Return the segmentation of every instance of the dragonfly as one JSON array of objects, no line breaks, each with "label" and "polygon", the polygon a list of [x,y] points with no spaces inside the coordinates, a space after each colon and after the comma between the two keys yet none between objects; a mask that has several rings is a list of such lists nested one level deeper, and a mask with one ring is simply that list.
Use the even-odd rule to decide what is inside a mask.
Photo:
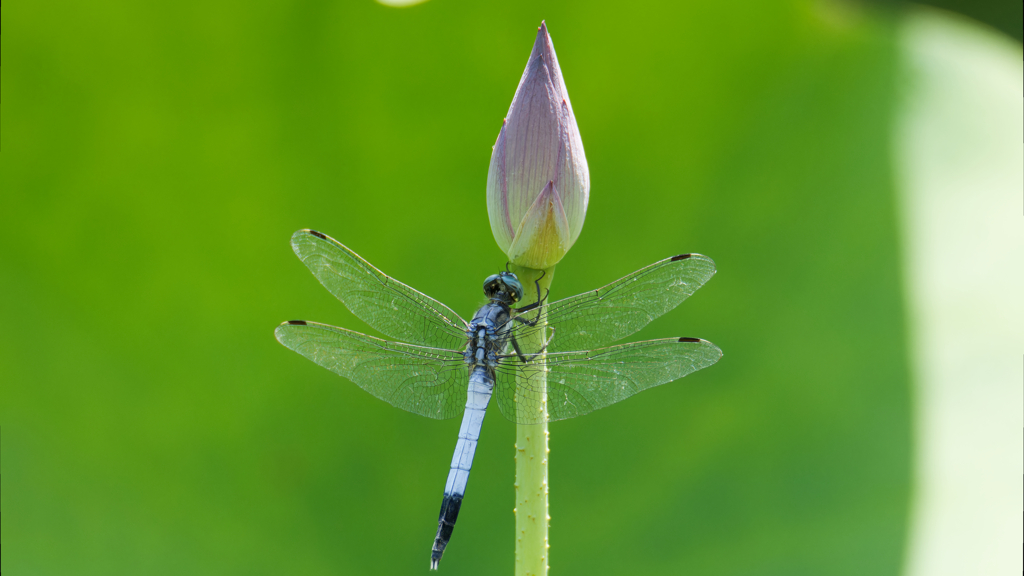
[{"label": "dragonfly", "polygon": [[718,362],[723,352],[703,338],[668,338],[606,346],[632,334],[687,299],[717,272],[713,260],[700,254],[682,254],[653,263],[599,289],[549,303],[535,281],[536,301],[523,305],[524,287],[516,275],[507,270],[487,277],[482,288],[487,301],[468,322],[444,304],[388,276],[342,244],[320,232],[304,228],[290,238],[294,252],[320,282],[356,316],[391,340],[312,321],[294,320],[279,324],[274,333],[281,344],[352,382],[374,396],[404,410],[435,419],[463,418],[444,490],[429,568],[436,570],[450,538],[461,507],[487,406],[493,396],[500,412],[510,421],[526,425],[577,417],[615,403],[651,387],[670,382]]}]

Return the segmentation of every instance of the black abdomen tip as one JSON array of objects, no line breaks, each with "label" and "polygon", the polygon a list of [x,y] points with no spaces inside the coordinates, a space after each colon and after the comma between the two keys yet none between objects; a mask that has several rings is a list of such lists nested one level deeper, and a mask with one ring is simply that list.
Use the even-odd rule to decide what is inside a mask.
[{"label": "black abdomen tip", "polygon": [[686,259],[690,258],[692,254],[688,253],[687,254],[683,254],[675,256],[671,258],[671,261],[677,261]]},{"label": "black abdomen tip", "polygon": [[303,326],[307,325],[307,322],[303,320],[290,320],[286,323],[289,325],[298,325]]},{"label": "black abdomen tip", "polygon": [[679,342],[701,342],[700,338],[683,337],[679,339]]}]

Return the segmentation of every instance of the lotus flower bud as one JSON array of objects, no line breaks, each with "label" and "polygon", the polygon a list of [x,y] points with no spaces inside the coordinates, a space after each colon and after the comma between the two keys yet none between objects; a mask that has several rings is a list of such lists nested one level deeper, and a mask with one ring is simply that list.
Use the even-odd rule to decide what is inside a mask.
[{"label": "lotus flower bud", "polygon": [[576,240],[582,230],[589,198],[589,172],[577,125],[546,24],[541,23],[532,52],[492,152],[487,181],[487,205],[492,231],[497,242],[513,264],[534,269],[547,269],[559,262]]}]

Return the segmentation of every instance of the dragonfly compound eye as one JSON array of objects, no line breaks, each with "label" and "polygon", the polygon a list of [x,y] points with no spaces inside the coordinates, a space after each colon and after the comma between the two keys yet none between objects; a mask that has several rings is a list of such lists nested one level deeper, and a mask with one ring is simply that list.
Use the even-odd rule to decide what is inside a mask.
[{"label": "dragonfly compound eye", "polygon": [[501,279],[504,283],[506,287],[506,292],[510,294],[514,302],[517,302],[523,298],[523,288],[521,283],[513,273],[501,273]]},{"label": "dragonfly compound eye", "polygon": [[483,285],[484,293],[487,298],[493,298],[498,291],[502,289],[501,277],[497,274],[487,277]]}]

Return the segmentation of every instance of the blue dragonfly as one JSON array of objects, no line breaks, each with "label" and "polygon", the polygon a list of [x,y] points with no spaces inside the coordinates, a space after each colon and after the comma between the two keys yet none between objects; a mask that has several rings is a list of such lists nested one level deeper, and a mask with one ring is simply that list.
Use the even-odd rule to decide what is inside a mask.
[{"label": "blue dragonfly", "polygon": [[[431,568],[436,570],[451,535],[463,500],[486,408],[493,396],[503,416],[522,425],[577,417],[620,401],[643,390],[675,380],[718,362],[723,352],[712,343],[698,338],[668,338],[605,346],[636,332],[686,299],[716,272],[713,260],[700,254],[684,254],[658,261],[597,290],[549,303],[536,283],[537,301],[514,309],[524,297],[524,287],[515,274],[505,271],[486,277],[483,288],[487,301],[468,322],[442,303],[384,274],[350,249],[318,231],[300,229],[291,238],[293,250],[316,278],[356,316],[392,340],[385,340],[342,328],[303,320],[286,321],[275,330],[276,338],[285,346],[358,385],[362,389],[398,408],[435,419],[463,418],[442,501],[437,530],[431,552]],[[526,342],[542,342],[538,349],[524,350]]]}]

